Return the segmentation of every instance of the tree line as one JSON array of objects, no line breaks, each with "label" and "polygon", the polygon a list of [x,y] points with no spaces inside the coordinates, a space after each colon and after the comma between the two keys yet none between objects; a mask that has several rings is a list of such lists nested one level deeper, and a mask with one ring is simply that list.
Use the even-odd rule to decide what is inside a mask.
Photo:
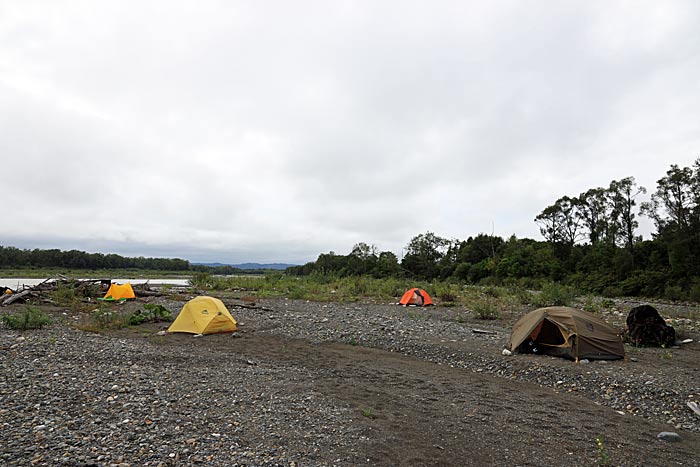
[{"label": "tree line", "polygon": [[181,271],[187,271],[192,268],[188,261],[181,259],[130,257],[126,257],[115,254],[89,253],[76,250],[63,251],[58,249],[21,249],[11,246],[0,246],[0,267],[15,268],[57,268],[80,269],[135,269]]},{"label": "tree line", "polygon": [[[577,286],[581,291],[613,296],[630,295],[700,301],[700,157],[689,167],[670,166],[647,201],[640,201],[648,189],[638,185],[633,176],[611,181],[608,186],[593,188],[577,195],[563,195],[534,218],[545,241],[482,234],[462,240],[443,238],[430,232],[417,235],[409,242],[401,259],[389,251],[379,252],[376,246],[363,243],[356,244],[348,255],[339,255],[332,252],[321,254],[316,261],[289,268],[288,273],[298,275],[371,275],[375,277],[410,277],[423,280],[444,279],[475,283],[516,284],[528,287],[536,287],[545,281],[555,281]],[[637,233],[639,215],[653,219],[655,229],[650,240],[644,240]]]},{"label": "tree line", "polygon": [[266,272],[262,270],[244,270],[227,265],[210,266],[206,265],[193,265],[187,260],[176,258],[160,258],[126,257],[115,254],[89,253],[76,250],[63,251],[58,249],[21,249],[10,246],[0,246],[0,268],[61,268],[77,270],[102,270],[137,269],[159,271],[192,272],[203,272],[216,275],[257,274]]}]

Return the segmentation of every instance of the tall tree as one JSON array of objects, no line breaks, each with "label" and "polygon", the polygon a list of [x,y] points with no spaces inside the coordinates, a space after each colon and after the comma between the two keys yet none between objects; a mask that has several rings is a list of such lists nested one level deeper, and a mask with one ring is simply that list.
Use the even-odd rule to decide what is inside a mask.
[{"label": "tall tree", "polygon": [[680,168],[674,163],[664,177],[657,181],[657,188],[651,197],[651,201],[643,204],[643,212],[654,220],[659,233],[667,229],[682,231],[686,230],[689,226],[697,204],[695,180],[696,175],[691,167]]},{"label": "tall tree", "polygon": [[646,188],[642,186],[637,186],[635,178],[630,176],[617,181],[613,180],[610,185],[608,192],[612,207],[611,220],[616,226],[615,230],[617,237],[621,240],[621,244],[627,248],[632,250],[635,240],[635,231],[639,225],[634,210],[636,204],[635,199],[638,195],[646,193]]},{"label": "tall tree", "polygon": [[552,243],[558,243],[563,237],[563,227],[561,207],[555,204],[545,208],[541,213],[536,216],[534,220],[539,226],[540,232],[546,241]]},{"label": "tall tree", "polygon": [[608,221],[608,210],[609,206],[607,193],[606,189],[600,187],[587,190],[586,192],[580,194],[578,198],[578,204],[579,208],[577,213],[584,225],[587,229],[590,242],[592,245],[604,240],[609,230]]},{"label": "tall tree", "polygon": [[574,245],[580,236],[581,222],[578,215],[578,207],[579,203],[577,199],[565,196],[560,198],[552,205],[544,209],[534,220],[540,225],[540,232],[546,240],[552,243],[562,242],[568,245]]}]

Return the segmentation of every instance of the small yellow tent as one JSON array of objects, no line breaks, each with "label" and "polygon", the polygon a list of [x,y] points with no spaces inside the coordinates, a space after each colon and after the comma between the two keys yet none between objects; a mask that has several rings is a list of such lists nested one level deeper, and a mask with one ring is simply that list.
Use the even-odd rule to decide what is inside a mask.
[{"label": "small yellow tent", "polygon": [[112,300],[131,299],[136,298],[132,287],[130,283],[128,283],[121,285],[112,282],[107,292],[103,298],[103,300]]},{"label": "small yellow tent", "polygon": [[175,320],[168,329],[168,332],[181,332],[197,334],[206,334],[232,332],[237,331],[237,325],[235,320],[231,315],[221,300],[207,296],[199,296],[186,303]]}]

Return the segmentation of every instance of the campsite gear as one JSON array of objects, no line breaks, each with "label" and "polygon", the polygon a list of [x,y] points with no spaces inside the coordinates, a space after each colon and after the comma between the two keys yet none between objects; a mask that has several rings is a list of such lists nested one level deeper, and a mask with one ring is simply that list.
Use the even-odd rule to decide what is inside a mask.
[{"label": "campsite gear", "polygon": [[168,329],[168,332],[180,332],[196,334],[207,334],[233,332],[237,330],[237,324],[235,320],[231,315],[222,301],[216,298],[207,296],[200,296],[191,300],[185,304],[177,317]]},{"label": "campsite gear", "polygon": [[589,313],[568,307],[548,307],[535,310],[523,316],[513,326],[508,349],[514,352],[527,353],[540,353],[567,358],[572,360],[587,359],[599,359],[608,360],[624,358],[624,347],[620,333],[605,322]]},{"label": "campsite gear", "polygon": [[114,283],[110,285],[110,286],[107,292],[103,298],[97,300],[111,301],[115,301],[127,299],[131,299],[136,298],[135,294],[132,287],[130,283],[121,285]]},{"label": "campsite gear", "polygon": [[408,305],[423,306],[433,305],[433,301],[427,292],[419,288],[413,288],[406,291],[403,295],[399,302],[399,304],[406,306]]},{"label": "campsite gear", "polygon": [[639,346],[658,346],[663,347],[675,345],[676,338],[675,329],[667,324],[655,308],[647,304],[635,307],[629,312],[626,321],[630,339],[633,344]]}]

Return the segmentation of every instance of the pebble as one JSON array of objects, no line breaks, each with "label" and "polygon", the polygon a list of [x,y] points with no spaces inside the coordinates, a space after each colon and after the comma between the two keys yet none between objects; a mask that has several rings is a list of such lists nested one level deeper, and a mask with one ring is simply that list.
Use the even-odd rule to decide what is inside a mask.
[{"label": "pebble", "polygon": [[663,431],[663,432],[658,433],[657,438],[665,441],[674,442],[680,442],[681,440],[681,436],[674,432],[669,432]]}]

